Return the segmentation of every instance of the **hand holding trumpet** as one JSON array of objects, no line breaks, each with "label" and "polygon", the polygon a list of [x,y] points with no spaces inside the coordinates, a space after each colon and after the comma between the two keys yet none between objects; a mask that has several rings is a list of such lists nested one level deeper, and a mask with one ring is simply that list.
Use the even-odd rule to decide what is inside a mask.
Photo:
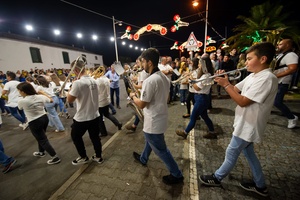
[{"label": "hand holding trumpet", "polygon": [[222,74],[222,76],[217,76],[214,78],[214,82],[215,82],[219,85],[223,87],[225,87],[229,85],[230,83],[228,79],[228,77],[227,72],[226,74],[224,70],[217,70],[216,73],[216,75],[218,75]]}]

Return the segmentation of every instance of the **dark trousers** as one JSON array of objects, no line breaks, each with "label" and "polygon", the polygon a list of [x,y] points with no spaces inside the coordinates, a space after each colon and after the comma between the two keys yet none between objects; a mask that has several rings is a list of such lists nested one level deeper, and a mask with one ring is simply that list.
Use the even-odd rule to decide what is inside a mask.
[{"label": "dark trousers", "polygon": [[103,118],[104,120],[104,115],[102,111],[101,113],[101,109],[99,106],[99,110],[98,108],[100,114],[99,123],[99,128],[101,135],[107,135],[107,131]]},{"label": "dark trousers", "polygon": [[46,135],[46,131],[49,121],[48,117],[46,114],[30,122],[29,123],[29,127],[33,135],[36,139],[38,143],[38,146],[39,152],[43,152],[46,151],[50,156],[54,157],[56,154],[55,150],[54,150],[49,141]]},{"label": "dark trousers", "polygon": [[193,105],[195,104],[194,93],[190,92],[189,92],[188,93],[186,100],[187,114],[190,114],[191,108],[191,103],[192,101]]},{"label": "dark trousers", "polygon": [[284,95],[286,94],[288,90],[289,84],[280,84],[282,83],[278,84],[278,90],[275,98],[274,105],[277,108],[281,111],[283,115],[287,117],[289,119],[294,119],[295,117],[294,115],[287,106],[283,103],[284,99]]},{"label": "dark trousers", "polygon": [[79,122],[73,119],[73,123],[71,126],[72,130],[71,131],[71,137],[75,146],[80,157],[85,158],[87,157],[86,151],[84,143],[83,138],[82,138],[86,131],[88,131],[90,139],[91,139],[96,155],[96,157],[101,158],[102,156],[102,147],[101,140],[99,136],[99,117],[89,121]]},{"label": "dark trousers", "polygon": [[110,115],[109,109],[109,105],[103,107],[99,107],[99,110],[100,116],[104,117],[102,116],[104,116],[113,122],[115,126],[118,126],[120,124],[118,120],[111,114]]},{"label": "dark trousers", "polygon": [[115,105],[114,102],[114,93],[116,93],[116,105],[119,106],[120,104],[119,105],[120,101],[119,95],[120,91],[119,88],[110,88],[110,92],[111,102],[113,106]]},{"label": "dark trousers", "polygon": [[6,106],[5,105],[5,100],[1,98],[0,99],[0,108],[3,114],[4,113],[7,112],[5,113],[10,113],[10,111],[8,107]]}]

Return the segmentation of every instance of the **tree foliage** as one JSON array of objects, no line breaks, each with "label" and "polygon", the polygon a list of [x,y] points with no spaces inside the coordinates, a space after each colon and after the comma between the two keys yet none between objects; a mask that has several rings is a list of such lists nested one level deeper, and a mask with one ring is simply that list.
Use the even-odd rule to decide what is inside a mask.
[{"label": "tree foliage", "polygon": [[283,5],[269,0],[261,5],[257,5],[251,8],[250,13],[250,17],[246,17],[240,15],[236,18],[244,22],[241,24],[236,26],[233,30],[236,34],[224,41],[232,48],[235,48],[239,51],[243,51],[254,44],[258,42],[266,41],[271,42],[276,45],[281,38],[289,38],[293,39],[299,48],[300,36],[299,37],[300,32],[298,26],[299,21],[296,19],[292,21],[288,19],[291,13],[287,12],[283,12]]}]

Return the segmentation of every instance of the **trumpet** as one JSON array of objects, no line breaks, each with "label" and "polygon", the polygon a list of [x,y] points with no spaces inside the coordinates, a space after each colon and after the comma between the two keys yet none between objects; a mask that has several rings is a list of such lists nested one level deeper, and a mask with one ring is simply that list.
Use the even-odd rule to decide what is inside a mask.
[{"label": "trumpet", "polygon": [[178,83],[184,79],[192,74],[192,72],[188,72],[190,73],[186,73],[182,75],[177,79],[173,81],[170,82],[174,85]]},{"label": "trumpet", "polygon": [[189,80],[189,83],[194,84],[200,82],[202,82],[203,85],[212,85],[214,84],[214,80],[213,80],[214,78],[222,76],[227,75],[229,76],[229,80],[231,81],[234,80],[238,80],[241,76],[241,71],[245,70],[247,69],[247,65],[246,67],[234,70],[229,71],[224,73],[218,74],[211,76],[198,79],[193,80]]}]

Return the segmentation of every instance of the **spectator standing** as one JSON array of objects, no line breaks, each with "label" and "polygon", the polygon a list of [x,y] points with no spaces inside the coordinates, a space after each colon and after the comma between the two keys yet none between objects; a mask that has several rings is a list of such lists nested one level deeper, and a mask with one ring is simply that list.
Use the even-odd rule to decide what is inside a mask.
[{"label": "spectator standing", "polygon": [[111,102],[112,106],[115,106],[114,98],[114,94],[116,94],[116,105],[118,109],[121,109],[120,104],[120,96],[119,98],[120,93],[119,80],[120,78],[118,74],[116,73],[114,65],[111,65],[111,70],[106,72],[105,76],[110,79],[110,94]]}]

